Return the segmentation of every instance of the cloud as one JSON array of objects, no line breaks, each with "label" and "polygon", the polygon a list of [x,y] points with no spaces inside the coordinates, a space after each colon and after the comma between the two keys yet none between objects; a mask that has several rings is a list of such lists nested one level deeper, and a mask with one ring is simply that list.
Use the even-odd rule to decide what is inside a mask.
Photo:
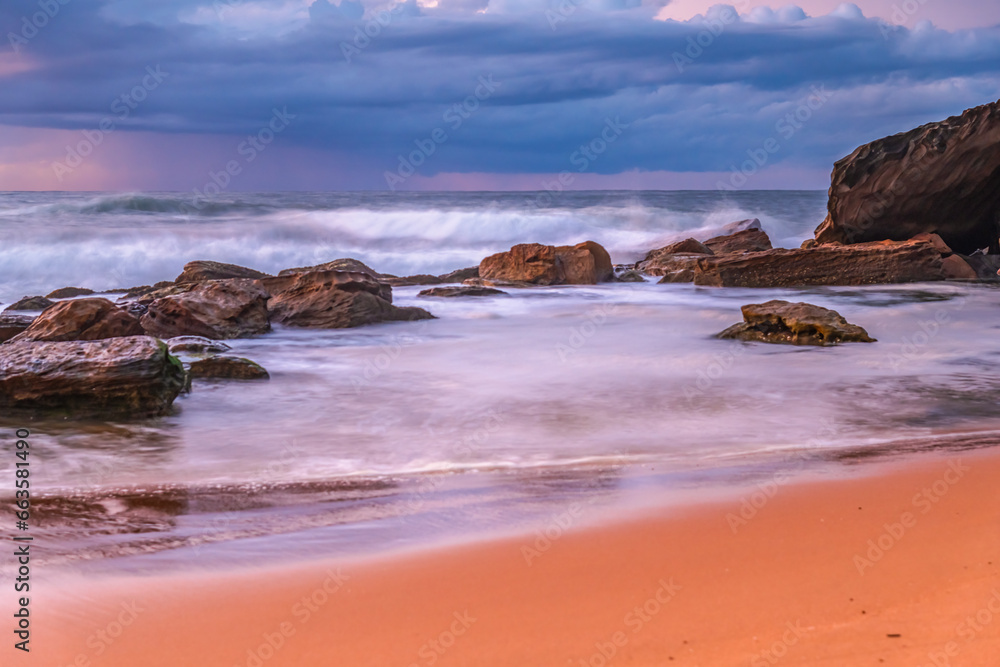
[{"label": "cloud", "polygon": [[[355,187],[385,187],[384,174],[439,129],[448,135],[418,167],[419,178],[458,173],[533,174],[579,169],[572,155],[597,140],[609,118],[629,127],[586,166],[587,174],[727,172],[770,137],[781,141],[781,150],[769,156],[770,166],[792,164],[819,173],[861,143],[997,99],[1000,27],[948,32],[923,24],[910,29],[865,17],[855,5],[843,5],[827,16],[808,17],[800,8],[754,9],[740,16],[733,7],[719,5],[689,21],[655,20],[657,6],[628,1],[411,1],[395,5],[358,0],[182,2],[155,4],[117,0],[100,3],[68,3],[17,50],[3,55],[0,125],[88,132],[112,115],[118,143],[135,134],[186,137],[163,151],[192,151],[192,137],[205,136],[207,145],[231,146],[261,128],[276,107],[297,117],[275,142],[311,162],[302,169],[342,171],[346,163]],[[217,153],[160,156],[165,169],[195,170],[197,182],[230,148]],[[159,66],[167,78],[119,119],[123,99],[141,85],[149,67]],[[0,23],[14,31],[39,8],[37,3],[15,0],[0,7]],[[274,190],[295,187],[277,159],[270,175]],[[475,98],[484,76],[497,85],[486,99]],[[831,93],[817,109],[809,108],[818,88]],[[789,113],[800,127],[786,137]],[[265,154],[258,171],[268,174]]]}]

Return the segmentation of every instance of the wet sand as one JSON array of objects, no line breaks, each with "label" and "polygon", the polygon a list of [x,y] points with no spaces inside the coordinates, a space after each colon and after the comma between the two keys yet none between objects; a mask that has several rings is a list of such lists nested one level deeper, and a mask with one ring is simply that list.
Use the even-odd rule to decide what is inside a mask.
[{"label": "wet sand", "polygon": [[610,524],[588,525],[586,509],[563,516],[566,531],[550,523],[548,542],[535,535],[356,561],[297,563],[294,536],[288,537],[288,565],[233,573],[62,580],[33,598],[32,654],[24,657],[4,647],[4,665],[184,666],[475,665],[535,666],[626,665],[987,665],[1000,664],[1000,453],[990,451],[917,456],[888,463],[858,465],[852,478],[796,482],[767,489],[749,488],[728,500],[639,512]]}]

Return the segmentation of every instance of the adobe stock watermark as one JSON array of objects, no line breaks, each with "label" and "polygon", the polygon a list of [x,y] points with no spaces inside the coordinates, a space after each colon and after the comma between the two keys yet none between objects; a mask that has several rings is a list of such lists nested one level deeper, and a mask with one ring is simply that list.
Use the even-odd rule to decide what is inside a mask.
[{"label": "adobe stock watermark", "polygon": [[40,11],[22,17],[20,31],[16,33],[9,30],[7,38],[15,54],[20,55],[21,49],[25,46],[60,13],[61,7],[67,5],[72,0],[38,0],[37,5]]},{"label": "adobe stock watermark", "polygon": [[891,13],[888,21],[880,18],[878,21],[880,32],[885,40],[889,39],[890,35],[904,27],[915,17],[929,0],[905,0],[900,4],[893,4]]},{"label": "adobe stock watermark", "polygon": [[698,398],[705,396],[711,388],[735,366],[739,358],[746,354],[747,345],[739,342],[733,342],[726,351],[715,354],[704,369],[699,370],[696,374],[697,379],[692,383],[684,387],[684,395],[689,404]]},{"label": "adobe stock watermark", "polygon": [[244,160],[230,159],[218,172],[209,170],[208,179],[202,188],[193,188],[194,199],[190,205],[200,210],[203,205],[202,201],[209,197],[218,195],[227,190],[233,178],[241,174],[245,166],[253,162],[292,122],[297,116],[288,112],[287,106],[281,109],[273,108],[271,117],[256,133],[249,135],[236,146],[236,153]]},{"label": "adobe stock watermark", "polygon": [[[734,7],[722,6],[719,11],[708,17],[703,22],[704,29],[694,35],[688,35],[687,44],[683,52],[675,51],[671,56],[678,72],[683,73],[686,67],[691,65],[704,54],[725,31],[731,25],[739,21],[739,13]],[[744,0],[743,7],[748,6],[748,1]]]},{"label": "adobe stock watermark", "polygon": [[[534,560],[550,550],[554,543],[563,537],[583,516],[585,507],[583,503],[573,503],[566,510],[553,514],[545,526],[535,530],[535,539],[528,545],[522,545],[520,551],[528,567],[532,566]],[[596,502],[592,499],[588,503]]]},{"label": "adobe stock watermark", "polygon": [[289,619],[281,620],[271,631],[266,631],[260,635],[260,643],[247,649],[245,657],[234,663],[234,667],[261,667],[275,656],[297,632],[299,628],[307,623],[345,586],[350,577],[342,572],[340,568],[326,570],[324,580],[310,592],[292,605],[289,612],[298,624]]},{"label": "adobe stock watermark", "polygon": [[868,540],[865,552],[854,555],[853,562],[861,576],[883,558],[918,522],[919,515],[926,515],[946,496],[952,487],[959,483],[970,469],[959,460],[952,460],[942,477],[912,496],[911,503],[918,513],[907,511],[902,513],[897,521],[883,524],[883,531],[878,537]]},{"label": "adobe stock watermark", "polygon": [[782,140],[789,141],[801,131],[805,125],[837,93],[825,90],[825,85],[811,87],[811,94],[798,106],[775,123],[775,134],[763,141],[759,147],[747,149],[748,159],[738,166],[731,164],[731,174],[728,182],[717,181],[717,191],[732,191],[740,189],[755,175],[771,161],[772,157],[783,149]]},{"label": "adobe stock watermark", "polygon": [[903,336],[896,349],[889,355],[888,360],[889,367],[896,373],[905,370],[909,364],[927,355],[927,349],[940,333],[942,327],[953,322],[954,313],[961,311],[965,308],[966,302],[962,300],[951,308],[941,308],[935,311],[932,317],[923,319],[917,323],[917,330],[909,335]]},{"label": "adobe stock watermark", "polygon": [[780,639],[775,641],[767,648],[759,653],[752,654],[750,662],[751,667],[766,667],[777,664],[788,652],[790,648],[795,646],[805,634],[805,629],[801,627],[801,621],[789,622],[785,626],[785,630]]},{"label": "adobe stock watermark", "polygon": [[372,44],[374,39],[379,36],[384,28],[388,28],[392,23],[404,10],[404,3],[400,3],[387,10],[383,9],[374,12],[369,20],[362,25],[355,26],[352,42],[341,41],[339,47],[348,64],[352,63],[353,59]]},{"label": "adobe stock watermark", "polygon": [[[613,119],[606,117],[602,129],[589,141],[581,145],[568,156],[570,164],[576,167],[576,173],[584,173],[616,142],[631,124],[622,122],[619,115]],[[555,201],[554,194],[562,192],[574,183],[576,178],[572,172],[563,171],[552,181],[541,181],[542,191],[532,201],[533,206],[540,208]]]},{"label": "adobe stock watermark", "polygon": [[100,120],[95,130],[81,130],[83,137],[77,144],[66,146],[66,155],[65,160],[51,163],[52,168],[57,180],[61,182],[66,175],[71,173],[83,163],[105,139],[110,134],[117,128],[116,124],[127,120],[135,109],[170,75],[158,65],[145,67],[146,73],[139,82],[128,91],[115,98],[108,109],[113,115],[106,116]]},{"label": "adobe stock watermark", "polygon": [[648,599],[625,614],[623,621],[625,629],[616,631],[606,639],[595,642],[595,650],[589,657],[578,659],[577,663],[578,667],[604,667],[610,663],[630,641],[630,637],[626,630],[631,630],[632,635],[639,634],[683,588],[675,583],[672,578],[668,581],[661,578],[657,583],[658,587]]},{"label": "adobe stock watermark", "polygon": [[[436,127],[430,132],[428,137],[414,140],[415,149],[407,155],[398,155],[398,166],[395,172],[385,170],[384,175],[387,186],[394,191],[410,177],[436,152],[439,146],[447,142],[451,135],[442,127]],[[450,128],[452,132],[458,131],[466,121],[481,107],[481,103],[489,99],[502,84],[493,80],[493,74],[478,77],[478,84],[471,95],[448,107],[442,115],[442,119]]]},{"label": "adobe stock watermark", "polygon": [[113,618],[89,635],[85,640],[85,644],[89,651],[81,652],[77,654],[72,662],[64,667],[89,667],[93,665],[92,658],[99,658],[133,625],[145,608],[139,606],[135,600],[121,602],[117,611],[113,613]]},{"label": "adobe stock watermark", "polygon": [[814,451],[822,446],[828,438],[834,437],[840,433],[840,427],[831,420],[827,419],[820,422],[821,428],[803,447],[795,450],[791,458],[794,465],[789,466],[783,463],[781,468],[773,472],[763,481],[755,484],[755,490],[741,497],[738,511],[726,513],[725,519],[734,535],[751,522],[777,494],[779,490],[793,479],[796,473],[805,468],[811,460],[807,452]]},{"label": "adobe stock watermark", "polygon": [[582,349],[597,332],[619,308],[619,303],[605,303],[588,310],[584,318],[586,320],[581,324],[571,328],[567,340],[556,344],[555,351],[561,362],[566,363],[573,361],[577,352]]},{"label": "adobe stock watermark", "polygon": [[[993,622],[1000,613],[1000,588],[993,588],[990,597],[983,606],[957,624],[955,628],[955,635],[967,645],[975,641]],[[951,660],[961,653],[963,645],[957,641],[953,640],[948,642],[938,651],[931,651],[927,653],[929,662],[923,664],[918,667],[952,667]]]},{"label": "adobe stock watermark", "polygon": [[417,651],[417,655],[420,660],[410,663],[409,667],[420,667],[424,665],[428,667],[432,666],[455,645],[459,639],[467,633],[477,619],[470,614],[468,610],[461,612],[452,612],[453,619],[447,628],[421,646]]}]

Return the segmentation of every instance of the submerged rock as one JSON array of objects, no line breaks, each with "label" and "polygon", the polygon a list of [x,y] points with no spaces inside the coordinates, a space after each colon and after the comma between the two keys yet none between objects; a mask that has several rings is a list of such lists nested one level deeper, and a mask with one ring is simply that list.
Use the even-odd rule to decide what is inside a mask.
[{"label": "submerged rock", "polygon": [[506,295],[507,293],[501,290],[483,286],[444,286],[424,290],[418,293],[418,297],[478,297],[487,296]]},{"label": "submerged rock", "polygon": [[60,299],[91,295],[95,293],[94,290],[76,287],[65,287],[53,291],[45,297],[49,299]]},{"label": "submerged rock", "polygon": [[4,311],[28,311],[43,310],[54,304],[55,302],[45,297],[39,296],[26,296],[15,303],[7,307]]},{"label": "submerged rock", "polygon": [[219,355],[193,361],[190,365],[189,371],[192,378],[201,379],[240,379],[244,380],[269,379],[269,374],[262,366],[246,358]]},{"label": "submerged rock", "polygon": [[911,241],[907,242],[880,242],[845,246],[835,245],[823,245],[807,249],[777,249],[761,252],[705,258],[698,261],[694,274],[694,284],[707,286],[776,287],[819,285],[858,285],[937,281],[946,279],[941,254],[929,241]]},{"label": "submerged rock", "polygon": [[572,246],[551,246],[534,243],[515,245],[508,251],[495,254],[484,259],[479,266],[479,278],[485,281],[516,283],[526,283],[534,285],[591,284],[612,280],[614,272],[610,257],[605,249],[595,242],[588,241]]},{"label": "submerged rock", "polygon": [[35,416],[51,415],[77,418],[96,417],[140,417],[166,414],[185,384],[185,372],[179,360],[169,355],[166,345],[150,336],[133,336],[92,341],[32,342],[10,343],[0,346],[0,409]]},{"label": "submerged rock", "polygon": [[267,308],[268,294],[258,281],[246,279],[232,279],[211,281],[196,284],[178,294],[157,298],[149,303],[147,312],[142,316],[140,322],[147,333],[162,338],[171,338],[188,335],[216,339],[227,339],[245,337],[270,331]]},{"label": "submerged rock", "polygon": [[961,115],[866,144],[835,164],[830,185],[827,217],[814,234],[818,242],[856,243],[888,239],[902,241],[924,232],[938,233],[955,252],[966,254],[987,247],[999,253],[998,230],[1000,207],[1000,101],[968,110]]},{"label": "submerged rock", "polygon": [[166,339],[165,341],[171,354],[189,353],[190,354],[213,354],[225,352],[232,350],[230,346],[220,341],[198,336],[180,336]]},{"label": "submerged rock", "polygon": [[764,251],[772,249],[772,244],[766,232],[758,228],[751,228],[728,235],[714,237],[706,241],[704,245],[711,249],[715,255]]},{"label": "submerged rock", "polygon": [[83,298],[59,302],[46,309],[36,318],[26,330],[11,339],[11,342],[30,341],[48,341],[95,340],[131,336],[140,336],[145,333],[138,319],[106,298]]},{"label": "submerged rock", "polygon": [[288,326],[318,328],[342,328],[359,326],[381,322],[432,319],[433,315],[421,308],[393,306],[390,301],[382,297],[385,290],[391,288],[368,274],[333,270],[291,273],[261,281],[271,295],[268,308],[271,322]]},{"label": "submerged rock", "polygon": [[863,328],[849,323],[836,311],[805,303],[793,303],[777,300],[759,304],[752,304],[741,307],[745,322],[735,325],[718,334],[718,338],[770,343],[825,346],[848,342],[876,342]]},{"label": "submerged rock", "polygon": [[204,282],[212,280],[237,279],[255,279],[268,277],[268,274],[248,268],[236,265],[206,260],[198,260],[186,263],[181,274],[173,281],[177,283]]},{"label": "submerged rock", "polygon": [[617,274],[615,277],[615,282],[634,283],[640,283],[645,282],[645,279],[640,272],[630,269]]}]

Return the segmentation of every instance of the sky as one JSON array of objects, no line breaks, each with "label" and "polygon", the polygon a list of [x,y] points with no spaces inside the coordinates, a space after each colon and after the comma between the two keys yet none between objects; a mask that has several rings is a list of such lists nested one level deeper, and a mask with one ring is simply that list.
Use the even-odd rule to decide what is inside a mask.
[{"label": "sky", "polygon": [[874,0],[852,4],[813,0],[782,6],[748,0],[732,5],[686,0],[308,0],[4,0],[0,13],[0,190],[174,190],[213,194],[230,191],[337,190],[741,189],[826,189],[833,163],[867,142],[1000,99],[1000,4],[992,0]]}]

